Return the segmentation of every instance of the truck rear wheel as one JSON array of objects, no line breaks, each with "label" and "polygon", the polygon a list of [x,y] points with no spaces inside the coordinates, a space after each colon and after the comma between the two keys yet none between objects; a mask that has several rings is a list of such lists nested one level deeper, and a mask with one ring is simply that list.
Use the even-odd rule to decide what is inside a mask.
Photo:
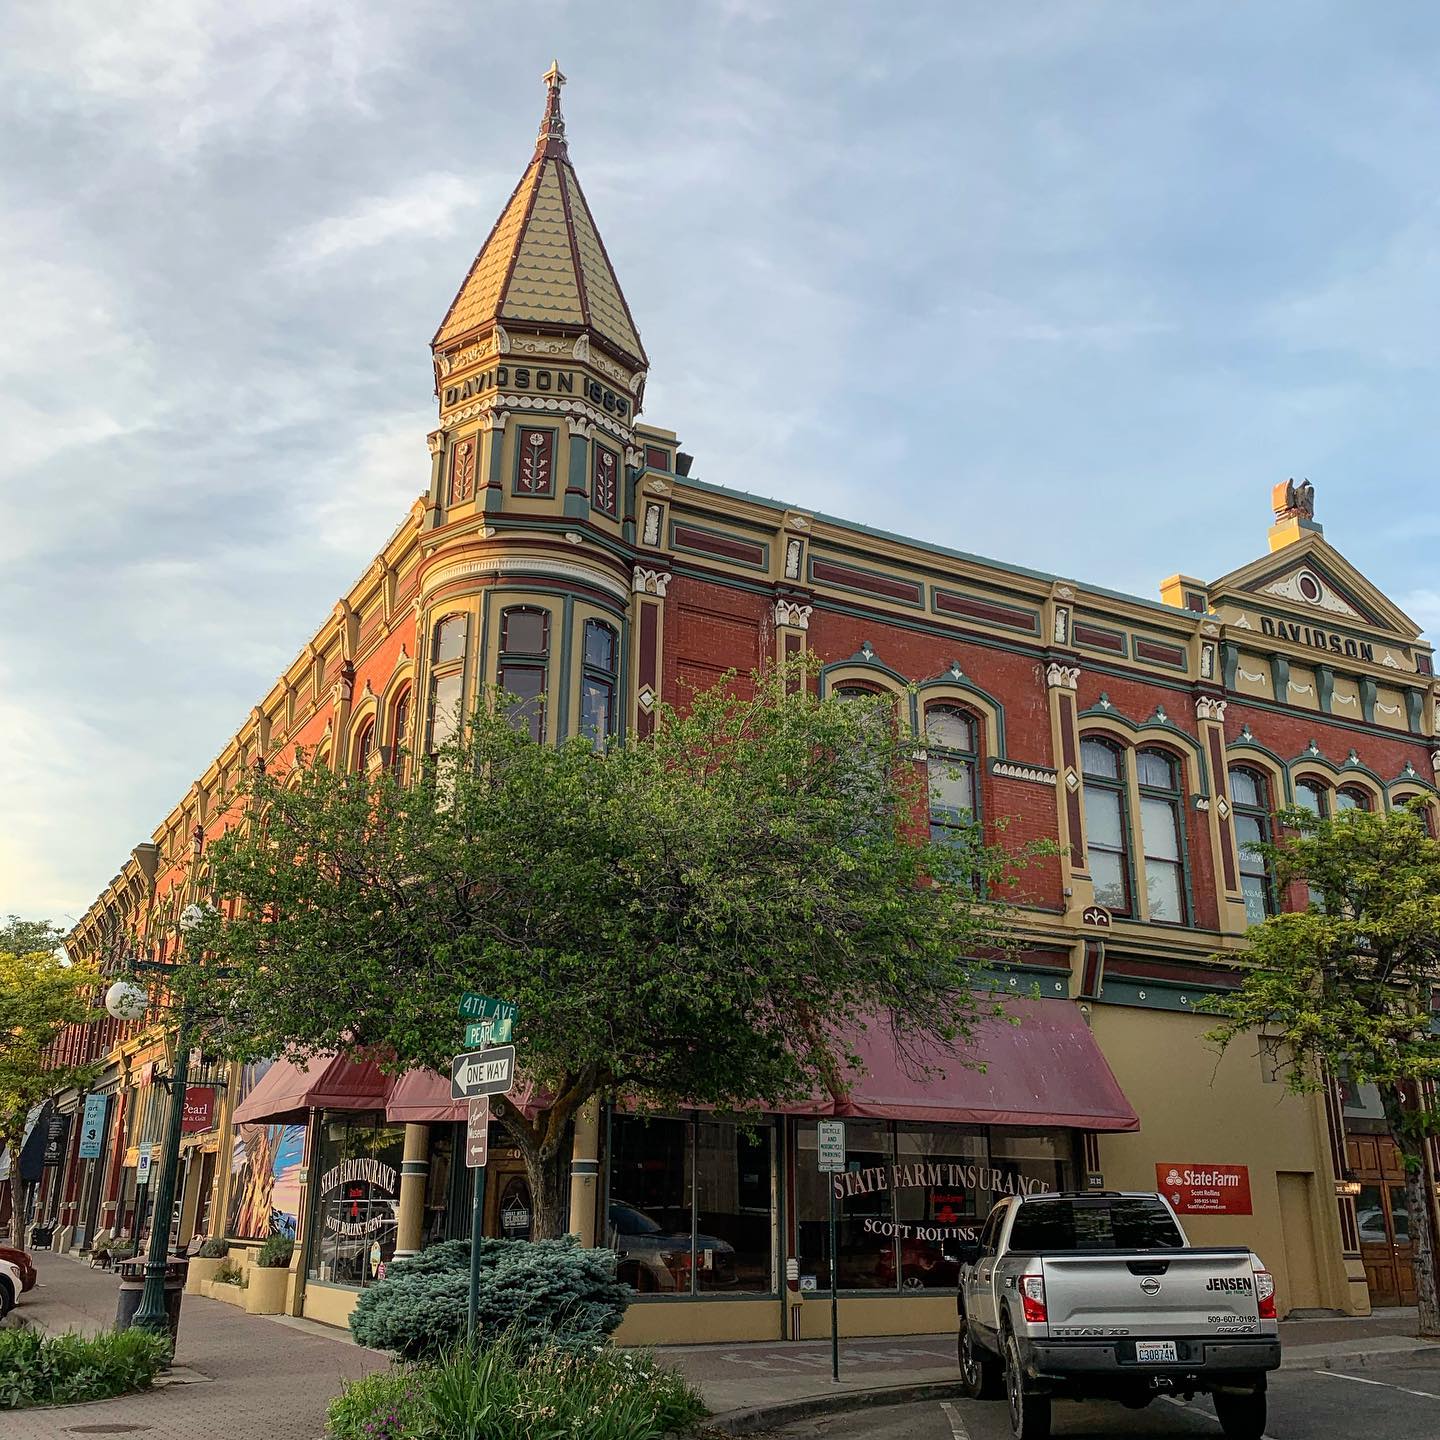
[{"label": "truck rear wheel", "polygon": [[1049,1440],[1051,1433],[1051,1396],[1026,1389],[1025,1378],[1015,1338],[1012,1333],[1005,1338],[1005,1380],[1011,1428],[1016,1440]]},{"label": "truck rear wheel", "polygon": [[1261,1389],[1249,1392],[1216,1392],[1212,1396],[1217,1417],[1228,1440],[1261,1440],[1264,1434],[1267,1417],[1266,1392]]},{"label": "truck rear wheel", "polygon": [[978,1400],[992,1400],[1000,1398],[1004,1389],[1000,1363],[976,1342],[968,1318],[962,1319],[958,1340],[958,1358],[962,1385],[970,1398]]}]

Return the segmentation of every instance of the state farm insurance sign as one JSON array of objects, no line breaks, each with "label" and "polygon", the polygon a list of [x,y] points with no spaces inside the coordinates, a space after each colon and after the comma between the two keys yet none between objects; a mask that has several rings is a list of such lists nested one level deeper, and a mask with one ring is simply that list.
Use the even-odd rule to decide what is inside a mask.
[{"label": "state farm insurance sign", "polygon": [[1252,1211],[1248,1166],[1165,1163],[1156,1163],[1156,1188],[1179,1214],[1251,1215]]}]

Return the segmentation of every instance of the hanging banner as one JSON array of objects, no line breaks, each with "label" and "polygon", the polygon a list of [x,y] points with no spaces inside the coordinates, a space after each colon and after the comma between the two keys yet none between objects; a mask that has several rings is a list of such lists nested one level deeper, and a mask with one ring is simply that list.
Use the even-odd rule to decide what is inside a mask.
[{"label": "hanging banner", "polygon": [[85,1098],[78,1158],[91,1160],[100,1158],[102,1151],[107,1102],[105,1095],[91,1094]]},{"label": "hanging banner", "polygon": [[186,1088],[181,1128],[184,1135],[210,1130],[216,1121],[214,1117],[216,1092],[214,1086],[190,1086]]},{"label": "hanging banner", "polygon": [[43,1161],[44,1168],[54,1168],[62,1166],[69,1129],[71,1115],[54,1112],[49,1119]]}]

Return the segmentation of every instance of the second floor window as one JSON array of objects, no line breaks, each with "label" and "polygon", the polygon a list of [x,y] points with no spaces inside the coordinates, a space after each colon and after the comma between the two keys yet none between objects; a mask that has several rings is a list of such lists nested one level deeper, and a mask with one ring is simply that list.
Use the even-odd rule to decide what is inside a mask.
[{"label": "second floor window", "polygon": [[403,777],[409,738],[411,694],[407,688],[396,701],[392,710],[389,766],[396,775]]},{"label": "second floor window", "polygon": [[1183,800],[1178,759],[1162,750],[1148,749],[1137,751],[1136,760],[1140,796],[1141,830],[1144,851],[1145,887],[1150,920],[1163,923],[1184,924],[1186,919],[1183,831]]},{"label": "second floor window", "polygon": [[451,614],[436,622],[432,634],[427,753],[433,754],[452,738],[460,727],[464,685],[464,665],[467,649],[468,617],[462,614]]},{"label": "second floor window", "polygon": [[508,713],[512,725],[527,732],[536,743],[545,740],[545,696],[549,650],[549,612],[538,607],[518,606],[503,610],[501,620],[501,651],[498,675],[499,688],[511,696]]},{"label": "second floor window", "polygon": [[1119,915],[1131,915],[1129,828],[1123,757],[1119,748],[1105,741],[1092,739],[1081,742],[1081,765],[1084,778],[1084,797],[1090,870],[1096,902]]},{"label": "second floor window", "polygon": [[966,825],[977,817],[976,761],[978,756],[976,723],[970,715],[951,705],[931,705],[925,715],[926,758],[931,840],[949,843],[960,838]]},{"label": "second floor window", "polygon": [[1295,783],[1294,792],[1296,805],[1309,811],[1318,818],[1327,818],[1330,809],[1328,792],[1324,786],[1312,781],[1302,780]]},{"label": "second floor window", "polygon": [[600,621],[588,620],[584,628],[583,670],[581,694],[581,731],[590,738],[597,749],[603,748],[607,739],[617,731],[616,689],[619,652],[618,636],[614,628]]},{"label": "second floor window", "polygon": [[1265,776],[1247,767],[1235,767],[1230,770],[1229,776],[1235,835],[1239,851],[1239,871],[1247,921],[1251,924],[1258,924],[1275,911],[1274,886],[1266,860],[1248,847],[1271,842],[1272,834],[1269,788]]},{"label": "second floor window", "polygon": [[1335,793],[1335,809],[1337,814],[1352,810],[1369,811],[1372,807],[1370,796],[1366,792],[1355,787],[1343,787]]},{"label": "second floor window", "polygon": [[373,721],[367,721],[362,726],[354,748],[354,770],[362,776],[367,773],[374,745],[375,726]]}]

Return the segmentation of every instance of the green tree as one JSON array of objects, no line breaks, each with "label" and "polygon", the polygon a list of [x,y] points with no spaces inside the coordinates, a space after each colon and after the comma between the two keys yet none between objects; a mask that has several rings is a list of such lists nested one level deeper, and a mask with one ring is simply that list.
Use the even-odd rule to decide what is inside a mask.
[{"label": "green tree", "polygon": [[61,949],[62,932],[47,923],[24,921],[12,915],[0,927],[0,1149],[10,1148],[11,1233],[14,1243],[22,1244],[23,1187],[18,1159],[29,1111],[59,1089],[89,1082],[90,1069],[54,1066],[50,1049],[68,1026],[93,1018],[91,999],[98,978],[90,968],[70,963]]},{"label": "green tree", "polygon": [[1407,808],[1387,814],[1351,811],[1326,820],[1298,808],[1280,816],[1290,834],[1276,844],[1252,847],[1267,857],[1280,887],[1298,881],[1308,884],[1311,902],[1305,911],[1275,915],[1250,929],[1244,958],[1222,957],[1242,971],[1239,989],[1212,1007],[1225,1018],[1210,1036],[1224,1048],[1243,1035],[1255,1035],[1266,1059],[1296,1093],[1316,1090],[1342,1069],[1352,1081],[1377,1085],[1391,1135],[1403,1157],[1422,1334],[1440,1334],[1432,1209],[1423,1142],[1440,1128],[1440,1117],[1425,1095],[1424,1082],[1440,1078],[1440,1037],[1434,1029],[1432,998],[1440,987],[1440,844],[1428,835],[1422,817]]},{"label": "green tree", "polygon": [[334,1050],[368,1051],[396,1068],[447,1067],[461,1040],[456,999],[468,989],[517,1001],[520,1070],[540,1108],[498,1107],[528,1167],[539,1237],[559,1233],[574,1117],[592,1097],[623,1094],[653,1106],[699,1103],[743,1111],[845,1086],[861,1021],[892,1026],[900,1046],[964,1040],[979,1015],[994,1011],[971,987],[973,956],[1003,957],[1016,858],[964,826],[933,843],[925,819],[924,769],[885,701],[817,700],[790,670],[697,693],[685,714],[662,710],[653,738],[599,748],[585,738],[539,745],[508,721],[515,702],[489,695],[457,740],[421,764],[415,784],[340,774],[303,762],[287,775],[259,773],[248,782],[250,823],[233,828],[209,850],[209,885],[222,901],[197,936],[216,966],[187,974],[210,1044],[241,1057]]}]

